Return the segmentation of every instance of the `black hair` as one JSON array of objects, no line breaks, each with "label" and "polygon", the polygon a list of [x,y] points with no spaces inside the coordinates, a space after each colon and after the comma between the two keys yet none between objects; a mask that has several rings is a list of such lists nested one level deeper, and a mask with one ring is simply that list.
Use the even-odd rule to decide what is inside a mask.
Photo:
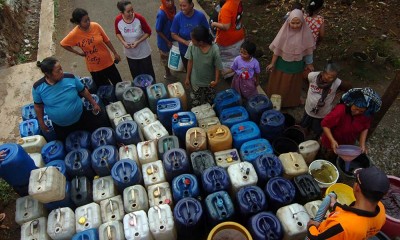
[{"label": "black hair", "polygon": [[297,10],[302,10],[303,8],[303,4],[302,4],[299,2],[294,2],[292,6],[292,10],[299,9]]},{"label": "black hair", "polygon": [[309,0],[308,4],[307,5],[306,10],[309,16],[313,16],[315,12],[321,9],[324,3],[324,0]]},{"label": "black hair", "polygon": [[56,58],[52,57],[47,57],[40,62],[40,61],[37,61],[37,67],[39,67],[41,69],[42,73],[47,74],[52,74],[52,72],[54,68],[55,65],[59,62]]},{"label": "black hair", "polygon": [[240,47],[241,48],[245,49],[250,56],[254,57],[254,55],[256,51],[256,45],[252,42],[246,40]]},{"label": "black hair", "polygon": [[194,2],[191,0],[185,0],[190,4],[192,4]]},{"label": "black hair", "polygon": [[80,8],[76,8],[73,12],[72,15],[72,19],[71,17],[70,22],[76,24],[80,24],[81,21],[83,17],[88,15],[88,12],[84,9]]},{"label": "black hair", "polygon": [[117,7],[119,10],[119,11],[123,13],[124,12],[127,5],[131,4],[131,1],[127,0],[122,0],[117,3]]},{"label": "black hair", "polygon": [[209,29],[201,25],[200,25],[198,26],[197,26],[192,30],[191,35],[192,38],[198,41],[201,41],[210,45],[212,44],[213,40],[213,38],[211,34],[210,33]]},{"label": "black hair", "polygon": [[328,60],[326,66],[324,68],[324,72],[334,72],[338,73],[340,70],[340,66],[331,60]]},{"label": "black hair", "polygon": [[373,203],[377,203],[382,199],[385,194],[381,193],[383,192],[370,191],[366,191],[362,189],[361,190],[361,191],[364,197],[369,201]]}]

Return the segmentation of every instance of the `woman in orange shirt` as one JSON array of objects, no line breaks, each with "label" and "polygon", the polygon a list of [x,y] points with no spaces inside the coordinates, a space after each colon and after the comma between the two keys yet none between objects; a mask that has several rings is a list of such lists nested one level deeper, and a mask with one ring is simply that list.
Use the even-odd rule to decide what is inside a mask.
[{"label": "woman in orange shirt", "polygon": [[[62,47],[71,52],[84,57],[86,62],[87,68],[91,75],[97,86],[105,85],[109,85],[111,80],[114,85],[122,80],[117,68],[116,68],[115,64],[122,60],[114,48],[109,38],[99,24],[95,22],[91,22],[87,11],[77,7],[73,12],[70,21],[77,25],[60,43]],[[72,47],[78,47],[82,51],[78,51]],[[114,55],[114,59],[111,53],[111,51]]]}]

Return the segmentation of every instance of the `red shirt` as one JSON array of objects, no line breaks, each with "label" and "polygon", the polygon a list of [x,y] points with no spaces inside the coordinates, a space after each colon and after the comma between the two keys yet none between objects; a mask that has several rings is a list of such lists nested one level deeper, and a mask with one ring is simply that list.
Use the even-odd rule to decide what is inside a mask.
[{"label": "red shirt", "polygon": [[[339,145],[347,144],[349,145],[353,145],[360,135],[363,130],[369,129],[372,119],[373,118],[362,115],[352,116],[350,112],[346,112],[346,106],[343,104],[339,104],[321,121],[321,126],[330,128],[333,136]],[[326,148],[331,149],[331,143],[324,133],[322,136],[322,145]]]}]

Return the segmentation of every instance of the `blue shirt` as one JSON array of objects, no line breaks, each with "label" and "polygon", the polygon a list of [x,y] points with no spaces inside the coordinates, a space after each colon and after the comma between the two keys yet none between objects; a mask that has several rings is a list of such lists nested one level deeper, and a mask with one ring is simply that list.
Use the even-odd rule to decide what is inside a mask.
[{"label": "blue shirt", "polygon": [[[157,14],[156,23],[156,24],[155,28],[157,32],[161,32],[166,36],[168,40],[172,42],[173,40],[171,36],[171,30],[172,20],[168,19],[166,14],[163,10],[159,10]],[[169,48],[165,40],[158,34],[157,35],[157,45],[160,50],[164,52],[169,52]]]},{"label": "blue shirt", "polygon": [[44,77],[33,84],[32,92],[33,100],[35,104],[44,104],[45,111],[51,120],[56,124],[60,126],[68,126],[77,122],[80,118],[83,111],[82,102],[79,93],[84,90],[84,85],[73,74],[65,73],[62,80],[53,85],[48,84]]},{"label": "blue shirt", "polygon": [[[176,34],[180,36],[182,38],[186,40],[190,40],[191,38],[190,34],[193,29],[197,26],[202,25],[208,29],[209,29],[209,24],[204,14],[198,10],[194,9],[194,14],[190,17],[185,16],[182,12],[179,12],[175,17],[172,23],[171,30],[171,32]],[[188,46],[187,46],[183,44],[179,43],[179,50],[182,56],[184,56],[187,50]]]}]

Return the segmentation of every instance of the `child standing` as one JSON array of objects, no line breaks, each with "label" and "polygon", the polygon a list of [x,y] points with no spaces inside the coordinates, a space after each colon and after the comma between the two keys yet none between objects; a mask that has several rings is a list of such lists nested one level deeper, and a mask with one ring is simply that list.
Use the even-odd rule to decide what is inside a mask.
[{"label": "child standing", "polygon": [[324,20],[323,16],[319,15],[318,14],[321,9],[322,9],[324,2],[324,0],[310,0],[307,6],[306,7],[306,13],[304,17],[307,23],[311,30],[316,44],[320,43],[325,34],[325,27]]},{"label": "child standing", "polygon": [[206,103],[212,104],[216,92],[214,88],[219,83],[220,73],[222,69],[222,64],[217,45],[213,43],[213,39],[209,31],[206,27],[200,25],[195,27],[191,33],[192,42],[190,43],[187,51],[185,57],[188,61],[187,73],[185,83],[186,87],[191,87],[192,106],[197,106]]},{"label": "child standing", "polygon": [[232,82],[231,87],[235,89],[239,93],[246,99],[248,99],[252,96],[258,94],[257,87],[259,84],[259,80],[260,66],[258,61],[253,57],[256,51],[256,46],[253,42],[245,41],[240,48],[240,55],[236,57],[231,67],[231,69],[224,73],[225,75],[233,72],[235,73]]}]

